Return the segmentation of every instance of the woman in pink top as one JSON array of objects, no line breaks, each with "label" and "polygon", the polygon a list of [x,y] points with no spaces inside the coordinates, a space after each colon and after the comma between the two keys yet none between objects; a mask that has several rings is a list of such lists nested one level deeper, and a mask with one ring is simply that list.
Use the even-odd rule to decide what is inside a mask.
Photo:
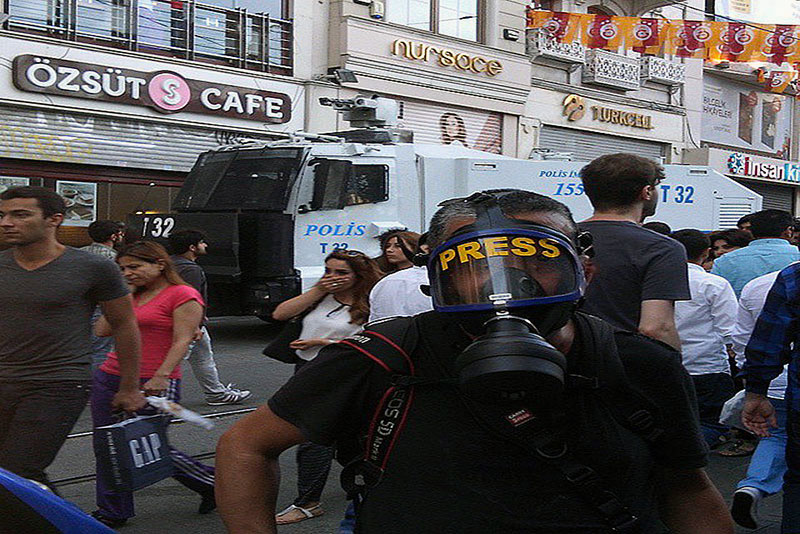
[{"label": "woman in pink top", "polygon": [[[184,282],[176,272],[165,249],[155,242],[140,241],[120,251],[116,260],[133,292],[135,312],[141,335],[141,360],[140,373],[143,389],[147,395],[165,396],[170,400],[178,402],[180,397],[181,362],[195,336],[203,317],[203,302],[199,293]],[[214,469],[200,463],[185,454],[170,447],[170,454],[175,470],[174,478],[202,496],[199,513],[208,513],[216,507],[214,496]],[[119,386],[119,367],[116,354],[112,352],[94,375],[91,397],[92,424],[97,427],[119,422],[112,413],[110,401]],[[111,467],[98,460],[96,491],[98,509],[91,515],[111,527],[119,527],[134,515],[133,496],[131,492],[116,492],[107,487],[104,480]],[[102,317],[95,326],[97,336],[109,336],[112,330]],[[144,408],[139,414],[154,414],[153,408]],[[103,446],[95,437],[95,448]]]}]

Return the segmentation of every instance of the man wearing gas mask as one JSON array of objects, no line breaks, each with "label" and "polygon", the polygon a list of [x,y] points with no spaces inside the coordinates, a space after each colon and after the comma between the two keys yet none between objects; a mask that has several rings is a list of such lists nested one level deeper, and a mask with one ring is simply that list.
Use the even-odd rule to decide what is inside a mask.
[{"label": "man wearing gas mask", "polygon": [[584,262],[592,244],[589,235],[579,235],[568,208],[545,196],[518,190],[499,190],[445,202],[431,220],[428,268],[435,311],[368,324],[363,332],[325,349],[260,409],[241,420],[221,438],[217,453],[217,503],[230,534],[272,533],[278,481],[277,457],[283,450],[307,440],[337,445],[344,468],[341,484],[357,502],[357,533],[537,533],[541,534],[658,533],[732,534],[733,525],[722,498],[704,473],[706,450],[699,429],[691,382],[676,350],[637,334],[617,331],[602,321],[575,311],[585,289]]}]

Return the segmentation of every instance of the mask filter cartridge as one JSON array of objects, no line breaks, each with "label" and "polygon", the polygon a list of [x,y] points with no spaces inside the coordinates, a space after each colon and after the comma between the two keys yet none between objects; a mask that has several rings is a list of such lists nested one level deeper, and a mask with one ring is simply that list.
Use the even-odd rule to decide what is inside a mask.
[{"label": "mask filter cartridge", "polygon": [[485,322],[486,333],[475,340],[460,354],[455,363],[460,391],[470,399],[480,402],[496,404],[524,401],[530,406],[540,406],[544,408],[560,402],[563,393],[567,364],[565,356],[538,334],[533,324],[524,318],[511,315],[500,315]]}]

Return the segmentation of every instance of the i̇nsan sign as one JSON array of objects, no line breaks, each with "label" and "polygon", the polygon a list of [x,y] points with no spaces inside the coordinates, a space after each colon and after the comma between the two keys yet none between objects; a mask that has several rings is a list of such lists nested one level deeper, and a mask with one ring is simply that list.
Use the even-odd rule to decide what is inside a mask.
[{"label": "i\u0307nsan sign", "polygon": [[757,161],[749,156],[741,153],[733,153],[728,157],[727,166],[730,173],[738,176],[767,179],[787,182],[800,183],[800,165],[796,163],[790,162],[776,164],[764,161]]},{"label": "i\u0307nsan sign", "polygon": [[143,72],[115,67],[95,65],[42,56],[22,55],[15,58],[13,64],[13,83],[19,89],[24,91],[145,106],[163,113],[191,112],[217,115],[234,118],[281,124],[291,120],[291,99],[287,94],[189,79],[171,71]]}]

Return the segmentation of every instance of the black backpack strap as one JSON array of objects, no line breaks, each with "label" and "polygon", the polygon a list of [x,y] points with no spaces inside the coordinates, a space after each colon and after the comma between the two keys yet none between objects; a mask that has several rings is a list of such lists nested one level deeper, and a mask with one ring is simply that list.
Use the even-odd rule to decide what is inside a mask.
[{"label": "black backpack strap", "polygon": [[584,335],[583,341],[587,348],[586,352],[589,357],[585,363],[589,367],[588,372],[581,373],[592,376],[570,375],[567,384],[579,389],[591,382],[593,391],[621,425],[634,432],[650,444],[657,441],[664,433],[660,415],[660,408],[653,402],[630,384],[618,352],[615,337],[618,332],[614,327],[599,318],[579,312],[574,317]]},{"label": "black backpack strap", "polygon": [[481,405],[465,399],[464,401],[473,416],[493,433],[531,453],[560,473],[574,491],[600,514],[613,532],[628,533],[640,532],[637,517],[633,515],[615,494],[611,492],[594,469],[582,463],[572,454],[559,432],[555,430],[553,421],[546,417],[536,416],[527,408],[520,405],[512,407]]},{"label": "black backpack strap", "polygon": [[377,364],[392,376],[392,385],[384,392],[373,413],[361,454],[345,465],[340,477],[341,485],[351,499],[356,501],[367,489],[376,485],[382,480],[391,452],[402,430],[414,397],[414,384],[431,381],[415,377],[415,366],[410,354],[415,349],[418,337],[417,325],[412,317],[404,317],[366,325],[364,331],[339,342],[357,351]]}]

